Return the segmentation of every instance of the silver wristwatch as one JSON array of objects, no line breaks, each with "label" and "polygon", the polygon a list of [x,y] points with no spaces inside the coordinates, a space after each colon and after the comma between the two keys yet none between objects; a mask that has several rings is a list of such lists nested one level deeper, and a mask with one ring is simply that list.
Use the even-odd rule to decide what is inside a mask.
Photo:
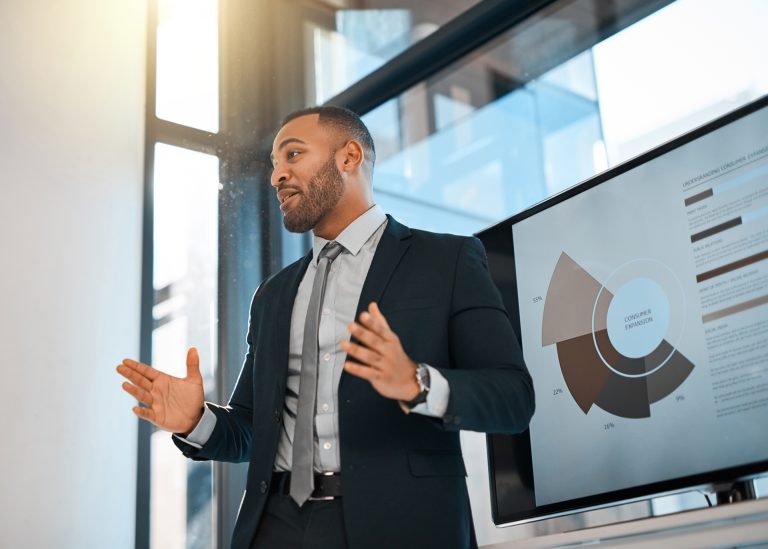
[{"label": "silver wristwatch", "polygon": [[416,378],[420,391],[418,395],[412,400],[404,402],[402,403],[410,410],[417,406],[419,404],[426,402],[430,387],[430,377],[429,370],[426,364],[418,363],[416,371]]}]

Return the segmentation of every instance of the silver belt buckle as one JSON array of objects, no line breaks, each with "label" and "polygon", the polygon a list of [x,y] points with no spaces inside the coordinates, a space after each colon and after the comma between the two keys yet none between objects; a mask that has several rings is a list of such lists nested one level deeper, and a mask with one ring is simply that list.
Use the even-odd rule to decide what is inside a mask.
[{"label": "silver belt buckle", "polygon": [[[335,500],[337,496],[315,497],[310,496],[308,499],[310,501],[328,501]],[[323,476],[332,476],[335,474],[332,472],[324,472],[320,473]]]}]

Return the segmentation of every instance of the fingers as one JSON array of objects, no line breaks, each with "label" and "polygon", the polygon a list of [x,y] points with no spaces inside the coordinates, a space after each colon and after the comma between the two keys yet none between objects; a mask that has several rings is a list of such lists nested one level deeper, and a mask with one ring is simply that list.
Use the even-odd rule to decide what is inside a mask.
[{"label": "fingers", "polygon": [[368,366],[375,368],[384,368],[386,360],[396,360],[401,350],[399,339],[391,329],[383,314],[376,303],[371,302],[367,311],[363,311],[359,316],[359,322],[353,322],[348,325],[348,330],[360,344],[347,341],[341,342],[341,349],[357,360]]},{"label": "fingers", "polygon": [[200,373],[199,362],[199,355],[198,350],[194,347],[190,347],[187,354],[186,364],[187,366],[187,378],[192,379],[198,379],[202,377]]},{"label": "fingers", "polygon": [[396,339],[396,335],[392,331],[376,303],[372,302],[369,306],[369,310],[361,313],[359,317],[359,322],[353,322],[348,325],[348,330],[360,343],[369,348],[382,352],[385,345],[392,342]]},{"label": "fingers", "polygon": [[143,376],[149,380],[152,381],[158,377],[159,373],[158,371],[146,365],[131,359],[124,359],[121,365]]},{"label": "fingers", "polygon": [[154,423],[155,417],[154,412],[149,408],[145,408],[137,406],[133,406],[132,410],[136,416],[151,422]]},{"label": "fingers", "polygon": [[376,348],[385,343],[385,342],[381,336],[371,330],[356,322],[351,322],[347,327],[350,334],[356,338],[361,343],[367,347],[372,348]]},{"label": "fingers", "polygon": [[382,357],[380,354],[366,347],[345,340],[341,342],[340,347],[344,351],[349,355],[366,365],[370,367],[374,367],[378,365]]},{"label": "fingers", "polygon": [[369,305],[368,310],[361,313],[359,317],[361,324],[381,337],[388,340],[393,334],[384,316],[375,302],[371,302]]},{"label": "fingers", "polygon": [[368,366],[363,365],[348,361],[344,362],[344,370],[348,373],[365,380],[371,382],[379,378],[380,376],[379,372],[375,369]]},{"label": "fingers", "polygon": [[130,381],[135,385],[147,391],[151,391],[152,387],[152,382],[144,376],[140,374],[135,370],[131,369],[122,364],[116,367],[118,373]]},{"label": "fingers", "polygon": [[152,406],[152,397],[150,392],[135,386],[125,381],[122,385],[123,390],[132,396],[137,400],[142,403],[148,406]]}]

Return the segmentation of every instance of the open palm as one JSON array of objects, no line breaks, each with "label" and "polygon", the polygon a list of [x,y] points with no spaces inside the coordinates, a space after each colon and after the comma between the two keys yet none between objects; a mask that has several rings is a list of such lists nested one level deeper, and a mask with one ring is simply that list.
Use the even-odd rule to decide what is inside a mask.
[{"label": "open palm", "polygon": [[137,416],[150,422],[162,429],[177,433],[187,434],[196,426],[202,414],[204,397],[203,383],[199,368],[199,358],[197,350],[193,347],[187,352],[187,377],[181,378],[171,376],[134,360],[126,359],[117,367],[117,372],[129,381],[122,384],[124,390],[147,407],[134,406],[133,411]]}]

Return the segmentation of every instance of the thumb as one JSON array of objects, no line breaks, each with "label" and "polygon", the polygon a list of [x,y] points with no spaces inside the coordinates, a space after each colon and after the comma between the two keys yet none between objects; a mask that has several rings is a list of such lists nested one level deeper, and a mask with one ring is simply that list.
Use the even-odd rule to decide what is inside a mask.
[{"label": "thumb", "polygon": [[199,362],[199,355],[197,349],[194,347],[190,347],[188,351],[186,360],[187,370],[187,379],[193,379],[198,380],[202,378],[200,373]]}]

